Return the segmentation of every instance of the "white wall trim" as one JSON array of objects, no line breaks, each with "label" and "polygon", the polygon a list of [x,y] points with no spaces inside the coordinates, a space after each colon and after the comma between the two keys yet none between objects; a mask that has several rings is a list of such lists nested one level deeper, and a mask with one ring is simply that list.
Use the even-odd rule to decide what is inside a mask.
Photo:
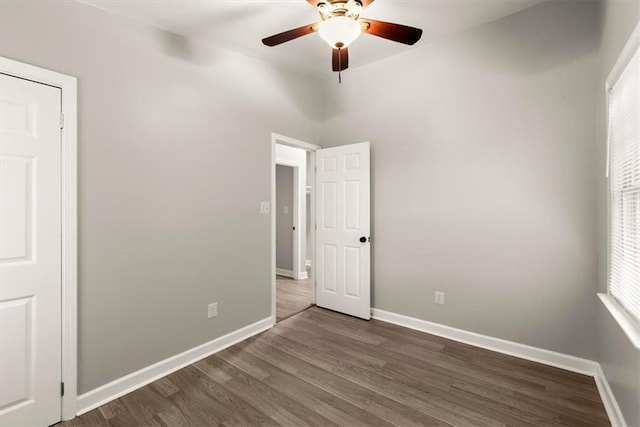
[{"label": "white wall trim", "polygon": [[277,133],[272,133],[272,140],[277,143],[289,146],[296,148],[300,148],[309,151],[315,151],[321,148],[320,146],[285,136]]},{"label": "white wall trim", "polygon": [[77,398],[78,416],[87,412],[133,391],[182,368],[266,330],[273,326],[273,320],[269,317],[181,353],[127,375],[81,395]]},{"label": "white wall trim", "polygon": [[373,308],[371,312],[372,318],[438,336],[505,354],[594,377],[601,398],[613,427],[626,427],[622,413],[612,392],[603,370],[598,362],[531,346],[475,333],[379,309]]},{"label": "white wall trim", "polygon": [[61,347],[62,365],[61,370],[62,380],[65,384],[65,394],[61,402],[61,420],[72,419],[76,414],[77,376],[77,78],[13,60],[0,56],[0,72],[56,87],[61,88],[62,103],[61,110],[64,117],[64,126],[61,137],[61,181],[62,259],[61,269],[62,301],[62,340]]},{"label": "white wall trim", "polygon": [[288,270],[284,269],[276,268],[275,271],[277,275],[285,276],[287,277],[294,278],[294,274],[292,270]]},{"label": "white wall trim", "polygon": [[627,423],[624,419],[622,412],[617,402],[602,368],[598,363],[595,376],[594,374],[594,379],[604,406],[610,421],[613,427],[627,427]]},{"label": "white wall trim", "polygon": [[612,88],[620,77],[633,55],[640,45],[640,22],[638,22],[635,27],[612,68],[606,80],[606,87],[607,91]]},{"label": "white wall trim", "polygon": [[423,320],[373,308],[372,317],[376,319],[435,335],[483,348],[505,354],[579,373],[591,376],[595,376],[597,363],[593,361],[544,349],[534,347],[459,329]]},{"label": "white wall trim", "polygon": [[623,331],[631,343],[635,348],[640,350],[640,328],[639,326],[616,300],[610,295],[602,293],[597,293],[600,300],[604,305]]},{"label": "white wall trim", "polygon": [[295,276],[294,272],[295,271],[277,268],[276,267],[275,271],[277,275],[279,275],[291,278],[295,280],[301,280],[308,279],[308,274],[306,270],[302,271],[300,271],[297,278]]}]

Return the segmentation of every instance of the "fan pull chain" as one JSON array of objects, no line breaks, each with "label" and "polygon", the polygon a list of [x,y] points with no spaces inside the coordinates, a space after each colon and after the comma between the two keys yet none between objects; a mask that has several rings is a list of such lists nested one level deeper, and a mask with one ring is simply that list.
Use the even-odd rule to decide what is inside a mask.
[{"label": "fan pull chain", "polygon": [[339,80],[339,84],[341,84],[341,72],[342,68],[341,63],[341,48],[339,48],[338,51],[338,57],[339,69],[338,74]]}]

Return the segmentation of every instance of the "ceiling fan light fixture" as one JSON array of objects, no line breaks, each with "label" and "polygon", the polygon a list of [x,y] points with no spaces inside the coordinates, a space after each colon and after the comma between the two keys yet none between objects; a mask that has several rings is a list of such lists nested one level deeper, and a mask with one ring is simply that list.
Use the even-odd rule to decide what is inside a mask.
[{"label": "ceiling fan light fixture", "polygon": [[320,23],[318,31],[321,38],[327,42],[332,49],[338,49],[345,48],[358,37],[361,32],[361,27],[359,23],[353,19],[343,16],[335,16]]},{"label": "ceiling fan light fixture", "polygon": [[362,11],[362,3],[358,0],[349,0],[347,3],[347,16],[353,18],[353,19],[357,19]]}]

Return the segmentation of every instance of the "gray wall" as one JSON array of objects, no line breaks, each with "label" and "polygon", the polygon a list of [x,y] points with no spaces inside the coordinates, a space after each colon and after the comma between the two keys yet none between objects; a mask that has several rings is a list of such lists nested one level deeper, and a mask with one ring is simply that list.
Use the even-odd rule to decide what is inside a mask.
[{"label": "gray wall", "polygon": [[[546,2],[520,13],[379,63],[345,72],[341,86],[333,79],[325,83],[325,93],[330,95],[324,110],[333,113],[324,124],[321,143],[326,146],[371,140],[372,146],[373,307],[475,332],[591,359],[595,357],[596,286],[594,124],[597,48],[596,2]],[[438,306],[433,303],[436,289],[446,292],[446,305]]]},{"label": "gray wall", "polygon": [[[599,358],[630,425],[640,424],[637,408],[639,389],[628,384],[638,374],[639,357],[593,294],[605,288],[606,220],[605,183],[601,176],[604,159],[602,82],[638,18],[637,2],[604,3],[601,23],[597,23],[596,2],[551,2],[372,66],[347,71],[340,87],[333,77],[323,85],[245,56],[160,32],[72,2],[0,2],[0,55],[79,77],[80,153],[79,390],[83,392],[270,315],[269,217],[258,215],[258,202],[269,200],[270,135],[273,131],[315,143],[320,134],[326,146],[371,140],[372,144],[373,223],[373,295],[375,307],[511,340],[589,358]],[[215,321],[206,320],[206,303],[218,301],[220,314]],[[433,305],[434,290],[446,291],[445,306]],[[601,67],[596,63],[598,24],[602,31]]]},{"label": "gray wall", "polygon": [[[293,216],[294,168],[280,165],[276,165],[276,209],[275,213],[276,217],[276,268],[293,271]],[[284,207],[287,207],[288,213],[284,212]]]},{"label": "gray wall", "polygon": [[[606,104],[604,88],[607,77],[633,30],[640,20],[640,2],[607,1],[601,4],[600,26],[601,30],[600,58],[597,88],[596,119],[597,130],[596,145],[597,159],[596,168],[598,184],[597,211],[598,215],[599,287],[600,292],[606,292],[607,282],[607,181],[604,176],[606,161]],[[629,426],[640,426],[640,351],[634,347],[609,312],[602,304],[598,303],[597,359],[601,364],[612,390]]]},{"label": "gray wall", "polygon": [[[183,38],[151,29],[74,2],[0,2],[0,55],[79,77],[79,389],[81,393],[254,322],[270,316],[270,216],[259,214],[259,202],[270,200],[271,131],[313,142],[318,126],[317,81],[289,73],[243,55],[198,44]],[[219,303],[219,318],[207,320],[207,302]]]}]

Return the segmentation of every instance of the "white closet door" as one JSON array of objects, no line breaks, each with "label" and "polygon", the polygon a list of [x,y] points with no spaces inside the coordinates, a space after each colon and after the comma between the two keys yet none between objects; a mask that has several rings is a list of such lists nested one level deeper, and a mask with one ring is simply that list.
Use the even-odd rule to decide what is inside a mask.
[{"label": "white closet door", "polygon": [[48,426],[61,420],[61,153],[61,89],[2,74],[0,78],[0,358],[0,426]]}]

